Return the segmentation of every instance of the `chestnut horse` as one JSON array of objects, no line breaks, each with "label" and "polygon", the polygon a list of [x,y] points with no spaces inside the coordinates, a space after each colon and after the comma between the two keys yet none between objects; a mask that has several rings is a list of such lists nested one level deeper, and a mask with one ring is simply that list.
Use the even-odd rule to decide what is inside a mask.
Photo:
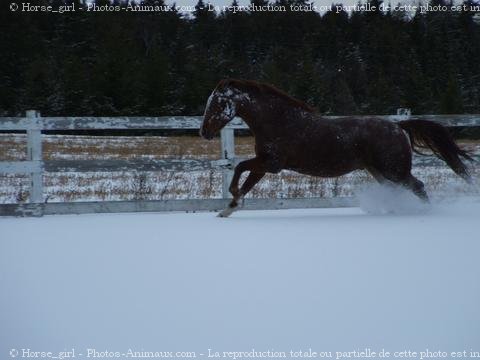
[{"label": "chestnut horse", "polygon": [[[266,173],[279,173],[283,168],[304,174],[323,177],[337,177],[359,169],[365,169],[379,182],[389,181],[406,187],[424,201],[429,201],[423,183],[411,174],[412,160],[412,152],[419,148],[430,148],[434,154],[442,159],[460,176],[470,182],[470,177],[466,167],[459,157],[472,160],[468,154],[457,146],[445,127],[432,121],[412,120],[394,122],[373,118],[368,119],[351,117],[328,119],[322,117],[306,104],[269,85],[252,81],[230,79],[220,81],[210,96],[206,106],[203,123],[200,129],[200,135],[206,139],[211,139],[230,121],[236,116],[243,118],[255,136],[255,157],[239,163],[236,167],[229,189],[233,197],[228,207],[218,215],[226,218],[236,209],[243,198]],[[250,172],[240,189],[238,180],[246,170]]]}]

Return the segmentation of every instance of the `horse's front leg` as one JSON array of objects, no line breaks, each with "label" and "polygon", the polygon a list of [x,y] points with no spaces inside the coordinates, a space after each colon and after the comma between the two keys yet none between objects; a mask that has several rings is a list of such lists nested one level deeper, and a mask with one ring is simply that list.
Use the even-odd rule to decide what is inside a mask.
[{"label": "horse's front leg", "polygon": [[[229,217],[238,207],[246,193],[265,175],[265,164],[258,158],[253,158],[239,163],[235,168],[229,190],[233,197],[227,208],[218,214],[219,217]],[[244,171],[251,171],[240,190],[239,188],[239,180]]]}]

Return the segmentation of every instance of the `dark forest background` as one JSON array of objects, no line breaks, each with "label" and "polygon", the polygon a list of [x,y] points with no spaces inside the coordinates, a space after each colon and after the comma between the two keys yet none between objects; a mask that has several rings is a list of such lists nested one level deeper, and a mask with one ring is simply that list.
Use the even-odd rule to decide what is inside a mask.
[{"label": "dark forest background", "polygon": [[[28,109],[38,109],[44,116],[185,115],[202,115],[207,97],[220,79],[228,77],[252,79],[271,83],[314,106],[323,114],[392,114],[400,107],[411,108],[414,114],[480,113],[480,24],[475,23],[472,12],[436,12],[409,14],[402,12],[329,12],[322,15],[314,12],[267,12],[215,13],[207,11],[200,0],[190,17],[173,11],[152,13],[115,12],[33,13],[0,11],[0,116],[18,116]],[[307,0],[277,0],[276,4],[308,4]],[[35,3],[58,5],[73,3],[69,1],[50,0]],[[144,0],[145,5],[165,5],[162,0]],[[251,0],[258,5],[267,4],[267,0]],[[110,3],[105,0],[97,0],[99,6]],[[432,4],[446,4],[441,0],[434,0]]]}]

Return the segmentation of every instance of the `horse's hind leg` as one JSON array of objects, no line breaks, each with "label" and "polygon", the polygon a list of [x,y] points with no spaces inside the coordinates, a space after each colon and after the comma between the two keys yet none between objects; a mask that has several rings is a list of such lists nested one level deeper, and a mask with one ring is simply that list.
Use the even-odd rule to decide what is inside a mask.
[{"label": "horse's hind leg", "polygon": [[409,173],[405,181],[401,179],[405,176],[396,176],[392,174],[385,172],[380,172],[373,168],[368,168],[368,172],[381,184],[383,184],[390,181],[390,182],[401,185],[406,188],[410,190],[424,202],[429,202],[428,196],[424,188],[424,183]]},{"label": "horse's hind leg", "polygon": [[378,171],[374,168],[372,167],[368,167],[367,170],[374,178],[379,184],[384,184],[386,180],[386,178]]},{"label": "horse's hind leg", "polygon": [[410,173],[410,175],[406,182],[404,182],[404,186],[411,190],[417,196],[423,201],[427,203],[429,202],[429,199],[427,194],[424,188],[424,183],[412,175]]}]

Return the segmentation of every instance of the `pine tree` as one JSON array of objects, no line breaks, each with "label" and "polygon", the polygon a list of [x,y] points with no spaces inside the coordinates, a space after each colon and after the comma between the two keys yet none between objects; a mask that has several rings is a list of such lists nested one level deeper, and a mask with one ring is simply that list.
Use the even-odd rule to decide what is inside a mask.
[{"label": "pine tree", "polygon": [[445,114],[459,114],[463,112],[463,102],[458,83],[455,78],[451,76],[448,82],[445,90],[441,97],[440,108],[440,113]]}]

